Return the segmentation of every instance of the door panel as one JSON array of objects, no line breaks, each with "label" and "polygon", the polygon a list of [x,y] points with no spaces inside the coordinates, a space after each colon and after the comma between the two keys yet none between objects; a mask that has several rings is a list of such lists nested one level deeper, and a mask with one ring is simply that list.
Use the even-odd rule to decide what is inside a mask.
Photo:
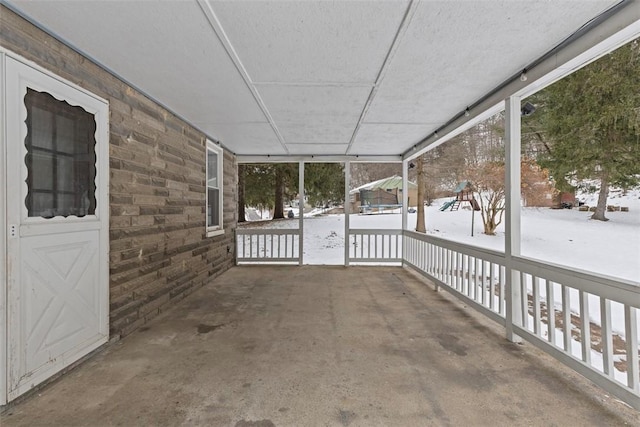
[{"label": "door panel", "polygon": [[99,282],[98,265],[97,231],[65,234],[63,239],[56,235],[21,238],[21,273],[23,286],[21,288],[20,309],[24,314],[24,320],[20,332],[20,338],[26,350],[25,368],[27,372],[31,372],[46,364],[52,358],[70,351],[90,339],[99,327],[98,287],[94,285]]},{"label": "door panel", "polygon": [[108,338],[108,104],[82,90],[19,61],[7,58],[6,66],[7,182],[7,220],[10,229],[17,231],[7,238],[8,334],[7,390],[10,401],[103,344]]}]

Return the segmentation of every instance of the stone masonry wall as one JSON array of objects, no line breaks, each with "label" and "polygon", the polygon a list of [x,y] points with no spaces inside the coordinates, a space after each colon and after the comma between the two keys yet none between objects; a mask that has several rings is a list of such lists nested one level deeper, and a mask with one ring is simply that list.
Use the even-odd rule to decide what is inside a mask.
[{"label": "stone masonry wall", "polygon": [[7,9],[0,4],[0,45],[109,101],[110,119],[110,336],[126,335],[180,299],[232,266],[234,261],[234,232],[237,221],[237,166],[234,155],[224,151],[224,235],[208,238],[205,232],[205,135],[92,62]]}]

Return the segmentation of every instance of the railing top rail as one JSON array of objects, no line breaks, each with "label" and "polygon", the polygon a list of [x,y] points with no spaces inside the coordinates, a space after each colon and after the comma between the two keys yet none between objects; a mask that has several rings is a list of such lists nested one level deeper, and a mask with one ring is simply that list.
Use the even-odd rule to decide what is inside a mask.
[{"label": "railing top rail", "polygon": [[298,228],[292,229],[243,229],[237,228],[235,232],[239,235],[296,235],[300,234]]},{"label": "railing top rail", "polygon": [[640,284],[624,280],[577,269],[569,268],[544,261],[540,261],[522,257],[513,257],[513,268],[523,272],[555,282],[563,284],[576,289],[585,291],[594,295],[601,296],[614,301],[640,308]]},{"label": "railing top rail", "polygon": [[504,265],[505,261],[505,254],[501,252],[485,248],[470,245],[445,239],[409,230],[404,230],[404,234],[409,237],[439,246],[467,254],[475,257],[482,258],[495,263]]},{"label": "railing top rail", "polygon": [[348,230],[350,235],[365,235],[369,234],[386,235],[402,235],[404,230],[398,229],[356,229],[352,228]]}]

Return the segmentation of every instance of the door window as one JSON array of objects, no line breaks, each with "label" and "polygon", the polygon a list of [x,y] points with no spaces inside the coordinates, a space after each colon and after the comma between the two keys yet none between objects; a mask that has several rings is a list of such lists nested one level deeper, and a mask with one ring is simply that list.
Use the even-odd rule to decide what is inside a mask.
[{"label": "door window", "polygon": [[94,215],[96,210],[95,185],[96,168],[95,141],[96,124],[94,115],[77,106],[72,106],[66,102],[58,100],[48,93],[28,89],[24,99],[27,112],[27,135],[25,139],[28,192],[25,201],[29,217],[38,217],[51,218],[57,216],[66,217],[72,215],[79,217]]}]

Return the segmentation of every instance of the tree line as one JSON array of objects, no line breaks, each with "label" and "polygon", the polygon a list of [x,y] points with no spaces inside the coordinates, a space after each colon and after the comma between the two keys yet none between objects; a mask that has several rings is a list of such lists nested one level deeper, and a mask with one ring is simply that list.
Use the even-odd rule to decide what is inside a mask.
[{"label": "tree line", "polygon": [[[284,207],[286,202],[297,199],[299,180],[299,168],[298,163],[274,163],[272,164],[240,164],[238,168],[238,202],[239,222],[245,222],[245,206],[251,206],[263,210],[273,211],[272,219],[280,219],[285,217]],[[338,163],[309,163],[305,165],[304,180],[304,191],[307,202],[313,206],[324,206],[342,203],[344,196],[344,172],[343,165]]]}]

